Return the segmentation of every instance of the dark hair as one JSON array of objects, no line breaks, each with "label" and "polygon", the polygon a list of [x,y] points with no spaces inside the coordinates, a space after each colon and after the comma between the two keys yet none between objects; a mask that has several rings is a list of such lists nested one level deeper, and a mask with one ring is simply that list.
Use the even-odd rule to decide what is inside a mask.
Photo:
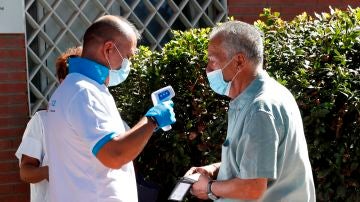
[{"label": "dark hair", "polygon": [[103,40],[101,41],[113,40],[114,35],[115,36],[119,36],[126,38],[130,35],[128,33],[132,31],[136,36],[138,40],[140,37],[140,35],[138,31],[135,27],[134,25],[124,18],[120,17],[121,16],[110,15],[106,15],[99,18],[92,24],[88,28],[85,32],[83,39],[83,45],[85,49],[91,41],[92,42],[95,40]]}]

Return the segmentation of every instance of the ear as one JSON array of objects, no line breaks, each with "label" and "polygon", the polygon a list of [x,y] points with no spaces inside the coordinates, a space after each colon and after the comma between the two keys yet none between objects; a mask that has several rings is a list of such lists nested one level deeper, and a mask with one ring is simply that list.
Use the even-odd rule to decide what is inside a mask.
[{"label": "ear", "polygon": [[104,41],[103,48],[106,53],[107,53],[111,51],[113,45],[111,41],[106,41],[105,43]]},{"label": "ear", "polygon": [[112,49],[112,42],[108,41],[106,41],[102,46],[102,51],[104,55],[105,58],[110,59],[108,58],[107,58],[109,54],[109,53]]},{"label": "ear", "polygon": [[243,53],[239,53],[236,55],[236,59],[237,69],[238,71],[242,69],[246,62],[246,57]]}]

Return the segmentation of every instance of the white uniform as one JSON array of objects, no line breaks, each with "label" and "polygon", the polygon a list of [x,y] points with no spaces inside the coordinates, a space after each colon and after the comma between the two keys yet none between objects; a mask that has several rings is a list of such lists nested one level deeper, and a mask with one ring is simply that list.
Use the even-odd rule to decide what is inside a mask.
[{"label": "white uniform", "polygon": [[[23,135],[22,141],[18,149],[15,154],[19,160],[19,165],[21,162],[22,155],[26,155],[38,159],[40,163],[40,166],[48,166],[46,151],[44,130],[43,121],[46,115],[46,111],[38,111],[30,120],[27,125],[27,126]],[[30,196],[31,202],[45,202],[49,201],[48,192],[48,186],[49,184],[47,180],[42,180],[41,182],[35,183],[30,183]]]},{"label": "white uniform", "polygon": [[45,130],[52,134],[45,139],[48,146],[49,166],[50,196],[51,201],[62,202],[96,201],[107,202],[117,201],[134,202],[138,201],[137,196],[136,181],[132,161],[118,169],[111,169],[103,165],[96,157],[97,152],[109,141],[114,137],[125,132],[125,129],[112,96],[105,85],[98,82],[78,73],[71,73],[66,78],[52,96],[50,100]]}]

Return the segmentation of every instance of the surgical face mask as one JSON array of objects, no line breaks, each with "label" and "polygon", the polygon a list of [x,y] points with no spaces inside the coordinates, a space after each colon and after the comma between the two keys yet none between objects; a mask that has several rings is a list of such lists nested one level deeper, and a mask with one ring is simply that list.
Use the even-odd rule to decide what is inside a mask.
[{"label": "surgical face mask", "polygon": [[207,72],[207,77],[209,81],[211,89],[215,92],[221,95],[224,95],[229,96],[232,80],[236,77],[239,72],[236,73],[236,74],[231,81],[227,82],[224,79],[222,70],[226,68],[230,63],[233,60],[230,60],[225,66],[224,68],[215,70],[208,73]]},{"label": "surgical face mask", "polygon": [[125,81],[129,74],[131,69],[131,63],[128,59],[123,57],[118,49],[114,43],[115,50],[116,49],[119,54],[123,59],[120,69],[116,70],[111,68],[110,63],[108,60],[110,70],[109,73],[109,82],[108,86],[115,86]]},{"label": "surgical face mask", "polygon": [[223,78],[223,76],[222,69],[218,69],[211,72],[207,73],[207,77],[209,81],[211,89],[215,92],[221,95],[225,95],[228,96],[230,91],[231,85],[231,80],[230,82],[226,82]]}]

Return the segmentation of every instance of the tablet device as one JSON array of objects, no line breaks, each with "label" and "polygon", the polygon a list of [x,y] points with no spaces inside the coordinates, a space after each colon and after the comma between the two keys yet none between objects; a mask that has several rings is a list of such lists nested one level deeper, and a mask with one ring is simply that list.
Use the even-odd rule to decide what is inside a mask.
[{"label": "tablet device", "polygon": [[177,182],[169,197],[168,196],[168,200],[177,201],[183,201],[184,198],[188,192],[192,185],[194,183],[199,180],[200,175],[201,174],[198,173],[194,174],[180,178]]}]

